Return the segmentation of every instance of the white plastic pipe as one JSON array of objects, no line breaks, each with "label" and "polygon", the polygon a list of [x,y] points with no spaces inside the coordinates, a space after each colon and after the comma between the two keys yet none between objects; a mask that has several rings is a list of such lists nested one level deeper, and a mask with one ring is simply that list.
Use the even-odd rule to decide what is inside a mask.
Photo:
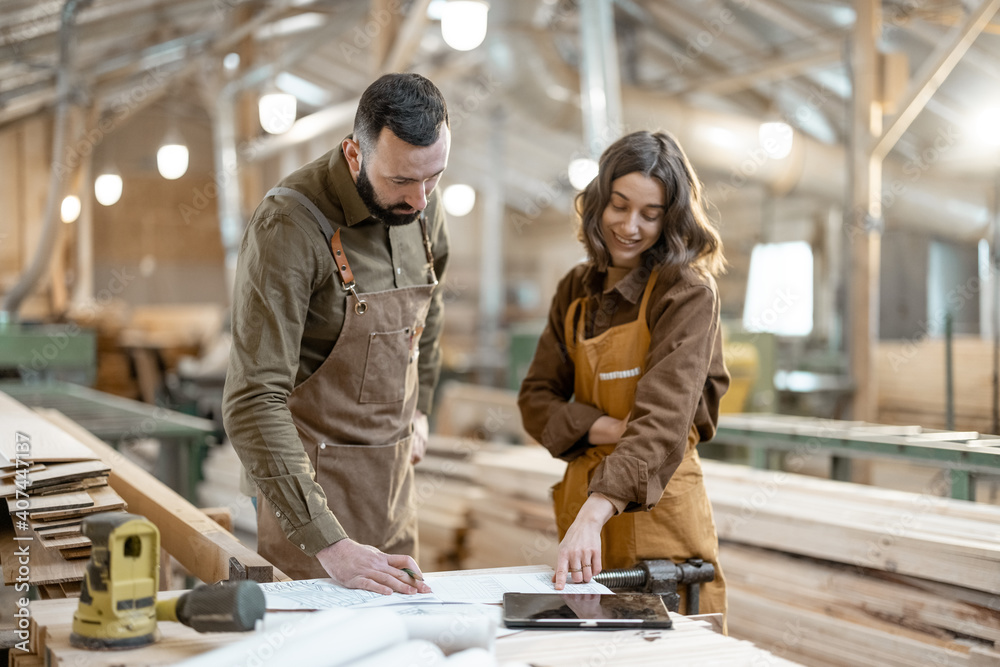
[{"label": "white plastic pipe", "polygon": [[481,648],[471,648],[450,656],[444,663],[445,667],[496,667],[498,663],[494,655],[490,652]]},{"label": "white plastic pipe", "polygon": [[496,633],[496,621],[486,616],[476,617],[457,614],[426,616],[404,616],[403,621],[410,639],[421,639],[433,642],[447,655],[473,648],[479,648],[489,651],[493,650]]},{"label": "white plastic pipe", "polygon": [[[458,614],[426,616],[402,616],[388,609],[334,609],[306,614],[298,613],[273,613],[266,616],[264,622],[247,640],[232,644],[181,663],[178,667],[227,667],[232,664],[247,667],[267,667],[271,665],[288,665],[292,667],[360,667],[368,664],[368,658],[380,658],[369,664],[387,667],[398,664],[389,660],[398,647],[418,642],[419,652],[400,653],[410,661],[398,663],[407,667],[428,667],[443,663],[445,654],[456,654],[476,647],[492,657],[497,621],[487,617],[468,617]],[[496,664],[489,662],[469,662],[468,667]],[[476,659],[474,653],[465,659]]]},{"label": "white plastic pipe", "polygon": [[350,667],[438,667],[447,664],[442,650],[427,640],[411,640],[385,649],[356,662],[350,663]]},{"label": "white plastic pipe", "polygon": [[180,663],[180,667],[226,667],[239,664],[244,667],[266,667],[272,665],[295,667],[338,667],[347,665],[392,646],[406,642],[407,630],[400,616],[388,610],[374,610],[354,611],[336,609],[303,615],[299,614],[273,614],[268,616],[262,628],[245,641],[232,644]]}]

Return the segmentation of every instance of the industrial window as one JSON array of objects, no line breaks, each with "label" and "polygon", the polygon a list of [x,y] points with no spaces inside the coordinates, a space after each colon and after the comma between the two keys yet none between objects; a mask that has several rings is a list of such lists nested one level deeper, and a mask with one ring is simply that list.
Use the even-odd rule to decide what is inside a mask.
[{"label": "industrial window", "polygon": [[744,329],[751,332],[766,332],[787,336],[804,336],[809,334],[813,327],[813,258],[811,246],[802,240],[797,242],[759,244],[752,250],[743,318]]}]

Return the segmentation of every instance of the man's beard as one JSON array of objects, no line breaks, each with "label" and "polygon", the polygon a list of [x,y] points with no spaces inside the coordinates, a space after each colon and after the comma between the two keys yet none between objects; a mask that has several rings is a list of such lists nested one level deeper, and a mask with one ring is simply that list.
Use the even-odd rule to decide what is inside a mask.
[{"label": "man's beard", "polygon": [[416,220],[421,212],[403,213],[393,212],[399,209],[406,210],[412,208],[404,203],[394,205],[388,208],[384,206],[379,202],[372,183],[368,177],[363,165],[359,173],[356,183],[358,193],[371,214],[387,226],[400,226],[410,224]]}]

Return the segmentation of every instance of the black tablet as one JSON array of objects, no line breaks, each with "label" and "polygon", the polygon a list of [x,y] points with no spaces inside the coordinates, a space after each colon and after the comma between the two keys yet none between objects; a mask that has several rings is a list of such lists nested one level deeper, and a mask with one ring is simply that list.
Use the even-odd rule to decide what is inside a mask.
[{"label": "black tablet", "polygon": [[633,628],[668,629],[672,627],[671,619],[661,597],[655,594],[639,593],[600,594],[516,593],[504,593],[503,604],[503,621],[508,628],[539,629],[629,629]]}]

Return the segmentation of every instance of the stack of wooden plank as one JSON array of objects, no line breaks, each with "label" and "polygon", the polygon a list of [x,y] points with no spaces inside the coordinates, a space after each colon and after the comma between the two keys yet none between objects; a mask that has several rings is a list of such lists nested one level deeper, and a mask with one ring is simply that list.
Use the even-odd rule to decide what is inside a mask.
[{"label": "stack of wooden plank", "polygon": [[516,444],[535,443],[534,439],[523,429],[515,391],[450,381],[442,384],[440,391],[440,401],[436,413],[434,429],[437,434],[468,439],[480,443],[488,442]]},{"label": "stack of wooden plank", "polygon": [[463,562],[465,568],[482,568],[527,565],[555,565],[559,543],[550,491],[551,487],[562,478],[566,463],[551,457],[545,449],[534,445],[518,446],[497,445],[477,452],[474,457],[478,478],[486,489],[484,497],[472,503],[470,527],[467,540],[468,556]]},{"label": "stack of wooden plank", "polygon": [[916,494],[817,479],[776,471],[760,471],[708,461],[703,466],[722,547],[720,559],[729,583],[729,631],[776,654],[815,665],[901,665],[924,664],[976,665],[998,664],[1000,632],[1000,507],[941,498],[931,493]]},{"label": "stack of wooden plank", "polygon": [[85,516],[99,512],[124,510],[124,502],[107,485],[107,476],[111,467],[100,461],[84,461],[72,463],[37,464],[21,478],[14,472],[15,477],[4,480],[0,487],[0,494],[6,501],[9,514],[15,517],[15,525],[23,531],[27,526],[43,548],[58,550],[66,560],[90,557],[90,540],[81,535],[81,523]]},{"label": "stack of wooden plank", "polygon": [[471,504],[484,496],[484,489],[475,479],[475,465],[470,461],[479,444],[469,440],[432,434],[423,460],[416,467],[415,484],[419,537],[419,563],[425,571],[459,570],[466,555],[466,534],[470,519]]},{"label": "stack of wooden plank", "polygon": [[[878,348],[878,422],[892,424],[918,423],[927,428],[948,429],[946,414],[946,361],[945,340],[926,337],[917,342],[909,340],[880,342]],[[977,336],[956,336],[953,341],[952,355],[954,386],[955,428],[983,432],[992,432],[992,365],[983,361],[992,358],[993,341]],[[920,391],[914,393],[914,387],[919,387]]]},{"label": "stack of wooden plank", "polygon": [[100,460],[94,452],[37,414],[5,394],[0,393],[0,543],[0,560],[4,583],[10,585],[25,581],[38,587],[42,595],[74,594],[83,574],[91,549],[90,541],[80,533],[83,517],[99,512],[125,511],[126,505],[120,496],[108,486],[109,464]]}]

